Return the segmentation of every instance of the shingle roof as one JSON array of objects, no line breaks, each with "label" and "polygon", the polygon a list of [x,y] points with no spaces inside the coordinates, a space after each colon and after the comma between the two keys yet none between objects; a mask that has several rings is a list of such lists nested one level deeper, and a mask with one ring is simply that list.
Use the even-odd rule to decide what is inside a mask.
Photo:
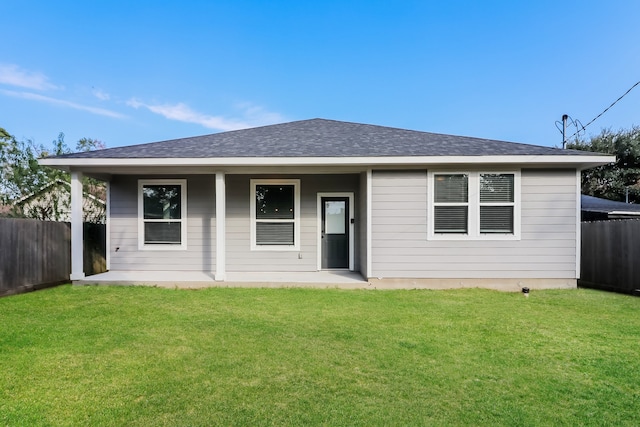
[{"label": "shingle roof", "polygon": [[586,195],[581,195],[581,209],[584,211],[605,213],[618,212],[633,212],[640,213],[640,205],[604,199]]},{"label": "shingle roof", "polygon": [[593,153],[478,138],[424,132],[372,125],[321,119],[312,119],[200,136],[65,155],[56,158],[210,158],[297,157],[363,157],[436,156],[556,155],[598,155]]}]

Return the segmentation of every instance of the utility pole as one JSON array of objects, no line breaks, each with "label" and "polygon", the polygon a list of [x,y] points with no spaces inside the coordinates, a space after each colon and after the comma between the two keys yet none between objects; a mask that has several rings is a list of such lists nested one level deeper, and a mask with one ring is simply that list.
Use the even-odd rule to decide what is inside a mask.
[{"label": "utility pole", "polygon": [[562,132],[562,149],[566,149],[566,129],[568,117],[567,113],[562,116],[563,129]]}]

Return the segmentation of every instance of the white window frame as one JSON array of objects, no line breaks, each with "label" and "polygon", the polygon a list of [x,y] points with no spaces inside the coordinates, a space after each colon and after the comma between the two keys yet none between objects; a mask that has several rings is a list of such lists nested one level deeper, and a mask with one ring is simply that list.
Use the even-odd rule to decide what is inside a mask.
[{"label": "white window frame", "polygon": [[[250,179],[250,195],[251,249],[253,251],[300,251],[300,179]],[[256,187],[259,185],[294,185],[294,216],[293,220],[289,219],[267,219],[261,220],[256,218]],[[256,242],[256,224],[259,222],[273,222],[294,223],[294,245],[258,245]]]},{"label": "white window frame", "polygon": [[[476,171],[444,170],[428,170],[428,240],[521,240],[521,170],[480,170]],[[484,174],[512,174],[514,178],[514,203],[505,202],[495,203],[480,202],[480,177]],[[468,203],[434,203],[435,190],[435,176],[440,174],[452,175],[463,174],[468,176]],[[468,205],[468,234],[444,233],[436,233],[434,217],[435,206],[448,206],[446,205],[457,206]],[[513,233],[480,233],[480,206],[510,206],[514,207],[514,228]]]},{"label": "white window frame", "polygon": [[[469,195],[471,184],[471,175],[467,172],[435,172],[432,176],[431,184],[433,184],[430,191],[432,199],[429,219],[430,217],[432,219],[431,224],[431,228],[434,232],[434,235],[441,235],[439,233],[435,233],[435,219],[434,213],[436,207],[467,207],[467,233],[471,233],[470,218],[472,215],[471,199]],[[446,175],[463,175],[467,176],[467,202],[435,202],[435,175]],[[468,236],[465,233],[440,233],[446,235]]]},{"label": "white window frame", "polygon": [[[143,180],[138,180],[138,249],[148,251],[187,250],[187,179],[145,179]],[[148,185],[179,185],[181,188],[181,218],[172,221],[181,223],[181,244],[145,244],[144,233],[144,222],[162,222],[162,220],[144,220],[143,187]]]}]

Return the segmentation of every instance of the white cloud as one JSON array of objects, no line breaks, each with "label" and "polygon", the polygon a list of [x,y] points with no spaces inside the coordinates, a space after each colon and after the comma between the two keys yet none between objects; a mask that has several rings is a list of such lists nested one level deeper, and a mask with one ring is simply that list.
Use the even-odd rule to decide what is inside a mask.
[{"label": "white cloud", "polygon": [[103,101],[106,101],[111,99],[110,94],[98,88],[92,87],[92,94],[97,98]]},{"label": "white cloud", "polygon": [[12,64],[0,64],[0,83],[8,85],[22,87],[35,90],[44,90],[59,89],[59,87],[51,83],[46,75],[39,72],[33,72],[22,69],[16,65]]},{"label": "white cloud", "polygon": [[279,113],[267,111],[261,106],[248,102],[245,102],[236,104],[236,109],[240,110],[243,117],[250,122],[252,126],[256,126],[279,123],[286,121],[285,117]]},{"label": "white cloud", "polygon": [[95,114],[115,118],[126,118],[126,116],[120,113],[102,108],[95,107],[79,104],[69,101],[63,100],[28,92],[19,92],[1,89],[0,88],[0,93],[13,97],[18,98],[38,101],[47,103],[53,105],[61,106],[75,109],[89,112]]},{"label": "white cloud", "polygon": [[266,111],[261,107],[248,103],[239,104],[237,107],[240,111],[241,119],[233,119],[209,115],[195,111],[187,105],[183,103],[171,104],[148,104],[132,97],[126,104],[137,109],[142,107],[147,109],[152,112],[171,120],[198,124],[210,129],[226,131],[248,128],[261,125],[277,123],[284,120],[280,114]]}]

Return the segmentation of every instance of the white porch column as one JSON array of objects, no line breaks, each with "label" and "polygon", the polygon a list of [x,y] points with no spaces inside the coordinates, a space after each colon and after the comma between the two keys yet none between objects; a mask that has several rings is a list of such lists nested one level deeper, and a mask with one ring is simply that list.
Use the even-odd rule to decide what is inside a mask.
[{"label": "white porch column", "polygon": [[224,281],[226,273],[226,249],[225,245],[226,237],[226,185],[224,172],[216,172],[215,179],[216,184],[215,188],[216,206],[215,210],[216,214],[216,264],[215,281]]},{"label": "white porch column", "polygon": [[105,242],[106,250],[106,270],[108,271],[111,269],[110,264],[111,258],[110,241],[110,237],[111,223],[110,225],[111,217],[111,183],[106,181],[106,207],[105,211],[106,221],[105,227],[106,235],[106,244]]},{"label": "white porch column", "polygon": [[70,280],[82,280],[85,276],[83,269],[83,202],[82,179],[82,172],[72,171],[71,174],[71,271]]}]

